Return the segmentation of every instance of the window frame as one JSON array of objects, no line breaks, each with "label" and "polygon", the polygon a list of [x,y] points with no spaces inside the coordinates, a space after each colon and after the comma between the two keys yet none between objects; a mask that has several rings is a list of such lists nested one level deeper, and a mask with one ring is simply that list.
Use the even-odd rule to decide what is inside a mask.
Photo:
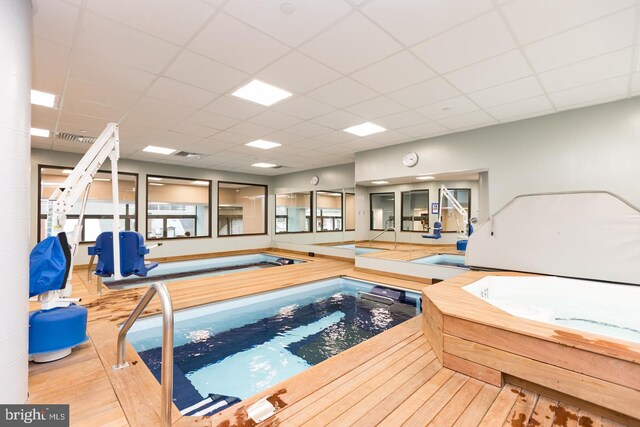
[{"label": "window frame", "polygon": [[373,228],[373,216],[372,201],[374,195],[393,195],[394,199],[393,206],[394,228],[395,228],[397,221],[396,208],[395,197],[396,193],[393,191],[389,191],[387,192],[379,192],[369,193],[369,197],[370,201],[369,205],[370,217],[370,231],[383,231],[386,229],[378,228]]},{"label": "window frame", "polygon": [[[226,181],[217,181],[217,192],[216,215],[216,234],[218,238],[238,237],[249,236],[255,236],[268,235],[268,211],[269,207],[268,196],[268,185],[262,184],[257,184],[244,182]],[[220,200],[220,184],[227,184],[244,185],[262,187],[264,188],[265,201],[264,210],[264,232],[260,233],[252,233],[234,234],[220,235],[220,231],[218,225],[219,218]]]},{"label": "window frame", "polygon": [[[450,191],[456,191],[465,190],[469,192],[469,199],[467,211],[467,223],[470,224],[471,214],[472,198],[472,193],[471,188],[446,188]],[[439,202],[438,209],[438,221],[441,222],[442,214],[441,216],[442,207],[440,206],[441,194],[442,189],[440,188],[438,191],[438,204]],[[444,228],[440,233],[459,233],[455,230],[451,231],[444,231]]]},{"label": "window frame", "polygon": [[[346,228],[346,205],[347,195],[352,195],[355,199],[356,195],[355,193],[349,192],[344,192],[344,202],[343,215],[344,219],[343,220],[345,224],[344,230],[345,232],[352,231],[356,231],[356,228],[350,229]],[[355,226],[357,215],[356,216],[357,209],[355,209],[355,200],[354,201],[354,208],[356,212],[354,212],[354,226]]]},{"label": "window frame", "polygon": [[[308,191],[302,191],[292,192],[286,193],[274,194],[274,235],[299,234],[306,234],[314,232],[314,205],[313,190]],[[306,218],[308,218],[310,223],[309,226],[309,231],[292,231],[278,232],[276,231],[277,225],[276,223],[278,218],[288,218],[283,215],[277,215],[277,199],[278,195],[287,194],[305,194],[309,193],[310,207],[310,216]],[[288,220],[287,222],[287,229],[288,227]]]},{"label": "window frame", "polygon": [[[404,191],[401,192],[401,232],[418,233],[425,233],[425,230],[406,230],[403,228],[405,219],[404,212],[404,194],[409,193],[409,194],[417,192],[427,192],[427,204],[426,208],[427,212],[428,226],[430,225],[431,221],[429,217],[430,215],[430,191],[427,187],[427,189],[419,189]],[[417,218],[413,216],[407,218],[407,220]]]},{"label": "window frame", "polygon": [[[333,191],[325,190],[315,190],[316,206],[316,210],[314,216],[314,218],[316,233],[343,232],[345,228],[344,219],[344,192]],[[340,229],[328,230],[319,230],[317,226],[318,218],[325,218],[323,215],[319,216],[317,211],[319,208],[317,199],[318,197],[318,193],[323,193],[340,194],[341,201],[340,202],[340,207],[341,213],[340,217],[331,217],[327,216],[326,218],[338,219],[340,219]]]},{"label": "window frame", "polygon": [[[61,169],[59,170],[69,169],[73,170],[75,166],[71,167],[42,164],[38,164],[37,181],[37,230],[36,237],[38,242],[40,242],[44,231],[41,226],[41,220],[46,218],[46,214],[42,214],[41,203],[42,175],[42,169],[48,168],[51,169]],[[130,172],[124,172],[119,170],[117,175],[123,175],[134,176],[136,180],[135,193],[135,200],[134,204],[135,208],[135,215],[121,215],[120,218],[125,218],[125,228],[126,226],[126,220],[135,220],[135,225],[134,229],[129,231],[139,231],[139,190],[140,182],[138,173]],[[85,214],[84,220],[91,219],[101,219],[104,215],[89,215]],[[95,243],[95,240],[84,240],[80,239],[79,244],[90,244]],[[79,215],[73,215],[66,217],[69,219],[79,219]],[[111,170],[99,170],[98,172],[111,174]],[[83,225],[81,238],[84,237],[85,230],[84,223]]]},{"label": "window frame", "polygon": [[[145,188],[145,240],[158,241],[171,240],[169,241],[187,239],[210,238],[212,237],[212,191],[213,181],[209,179],[180,177],[151,174],[145,174],[145,179],[146,183]],[[150,219],[163,219],[163,224],[166,224],[167,219],[172,218],[176,218],[176,216],[156,215],[149,215],[148,211],[149,201],[149,177],[168,179],[181,179],[187,181],[205,181],[209,183],[208,201],[209,209],[208,219],[207,217],[209,231],[208,235],[202,236],[162,237],[153,238],[148,236],[148,227]],[[197,215],[189,215],[185,216],[180,216],[180,218],[194,218],[197,226]],[[166,227],[162,229],[166,231]]]}]

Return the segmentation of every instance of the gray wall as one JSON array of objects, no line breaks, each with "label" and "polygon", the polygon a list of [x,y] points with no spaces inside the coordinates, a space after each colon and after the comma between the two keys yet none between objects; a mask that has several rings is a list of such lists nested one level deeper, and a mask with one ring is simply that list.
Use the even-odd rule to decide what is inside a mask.
[{"label": "gray wall", "polygon": [[[467,170],[488,170],[488,183],[482,183],[481,188],[489,188],[489,211],[493,213],[519,194],[576,190],[606,190],[618,194],[636,206],[640,204],[640,97],[626,100],[530,119],[363,152],[356,154],[355,178],[357,182],[404,176]],[[410,169],[402,165],[402,156],[409,151],[416,151],[420,157],[418,165]]]},{"label": "gray wall", "polygon": [[[271,243],[270,231],[273,223],[273,200],[269,199],[268,228],[269,235],[261,236],[236,236],[217,238],[217,211],[216,207],[217,199],[217,180],[270,185],[268,191],[272,191],[273,181],[272,177],[236,173],[128,160],[123,159],[118,162],[119,172],[127,172],[138,173],[138,197],[139,220],[138,231],[146,237],[146,174],[152,174],[199,179],[206,179],[213,180],[212,191],[213,210],[212,215],[212,238],[196,238],[168,240],[162,240],[163,246],[152,249],[151,257],[175,256],[202,253],[269,247]],[[37,179],[38,165],[59,166],[73,168],[82,157],[76,154],[36,149],[32,149],[31,162],[31,218],[30,225],[31,247],[36,244],[37,234],[37,212],[39,201],[39,191]],[[87,264],[89,260],[86,248],[87,244],[83,244],[79,251],[75,263],[80,264]],[[102,170],[110,170],[110,162],[106,161]]]}]

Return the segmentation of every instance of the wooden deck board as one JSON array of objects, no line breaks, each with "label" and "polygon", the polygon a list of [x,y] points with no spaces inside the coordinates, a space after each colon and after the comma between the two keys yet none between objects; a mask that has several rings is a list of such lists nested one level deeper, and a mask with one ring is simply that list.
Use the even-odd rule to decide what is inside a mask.
[{"label": "wooden deck board", "polygon": [[[442,367],[422,332],[421,318],[417,317],[376,336],[269,389],[211,417],[182,417],[175,411],[173,425],[242,427],[253,425],[246,417],[246,407],[264,396],[276,396],[282,404],[276,415],[259,426],[335,425],[373,426],[424,425],[491,426],[509,423],[516,411],[530,411],[528,421],[543,419],[551,426],[563,409],[575,415],[577,421],[591,419],[594,426],[618,427],[620,424],[509,384],[499,388]],[[78,270],[73,277],[74,295],[80,295],[90,309],[89,327],[90,341],[74,350],[70,357],[47,364],[30,364],[30,403],[69,403],[71,407],[71,424],[82,426],[133,426],[158,424],[160,386],[129,345],[127,349],[127,360],[140,362],[124,371],[113,371],[117,325],[127,317],[142,295],[144,288],[119,291],[106,290],[101,298],[95,294],[95,283],[86,283],[86,271]],[[419,290],[425,284],[354,270],[352,263],[328,258],[307,258],[308,263],[269,270],[262,270],[170,283],[169,288],[176,309],[180,309],[296,285],[316,280],[343,275]],[[518,403],[521,392],[537,403],[528,406]],[[160,307],[153,301],[146,315],[157,313]]]}]

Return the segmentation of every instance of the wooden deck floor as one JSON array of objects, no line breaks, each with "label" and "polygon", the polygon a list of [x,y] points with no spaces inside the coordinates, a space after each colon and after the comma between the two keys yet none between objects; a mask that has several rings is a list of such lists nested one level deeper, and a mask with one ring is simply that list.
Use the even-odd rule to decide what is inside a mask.
[{"label": "wooden deck floor", "polygon": [[[181,417],[175,410],[174,425],[239,427],[256,425],[246,417],[245,406],[266,395],[280,408],[276,416],[262,424],[289,426],[307,425],[410,426],[494,426],[501,425],[524,426],[620,426],[615,422],[512,385],[499,388],[471,378],[441,366],[421,331],[420,318],[416,317],[336,356],[264,392],[211,417]],[[128,348],[127,359],[135,364],[127,370],[114,372],[111,368],[115,354],[116,325],[130,312],[143,289],[109,292],[100,298],[94,295],[93,286],[85,287],[86,272],[78,271],[74,277],[74,293],[83,297],[90,307],[89,342],[79,347],[67,358],[47,364],[30,364],[30,403],[70,403],[71,425],[96,426],[159,425],[159,385],[132,349]],[[351,263],[320,258],[303,265],[243,273],[213,278],[173,283],[169,286],[176,308],[187,307],[343,274],[418,289],[425,285],[354,271]],[[158,306],[151,306],[149,313],[157,312]]]},{"label": "wooden deck floor", "polygon": [[359,256],[374,258],[404,261],[409,261],[433,255],[442,254],[461,254],[456,249],[456,245],[442,245],[399,243],[395,246],[393,242],[386,242],[376,241],[370,246],[368,241],[366,242],[358,242],[356,246],[366,248],[372,247],[386,250],[381,251],[361,254]]}]

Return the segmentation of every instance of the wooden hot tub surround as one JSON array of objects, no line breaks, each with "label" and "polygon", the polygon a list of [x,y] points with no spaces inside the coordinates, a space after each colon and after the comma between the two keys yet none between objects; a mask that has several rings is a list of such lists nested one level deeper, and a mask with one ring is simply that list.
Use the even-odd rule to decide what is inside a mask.
[{"label": "wooden hot tub surround", "polygon": [[599,406],[635,419],[640,418],[640,344],[513,316],[499,309],[466,291],[462,288],[488,275],[523,276],[527,274],[504,272],[469,272],[446,281],[423,289],[423,330],[437,357],[444,366],[497,386],[501,386],[505,375],[516,377]]}]

